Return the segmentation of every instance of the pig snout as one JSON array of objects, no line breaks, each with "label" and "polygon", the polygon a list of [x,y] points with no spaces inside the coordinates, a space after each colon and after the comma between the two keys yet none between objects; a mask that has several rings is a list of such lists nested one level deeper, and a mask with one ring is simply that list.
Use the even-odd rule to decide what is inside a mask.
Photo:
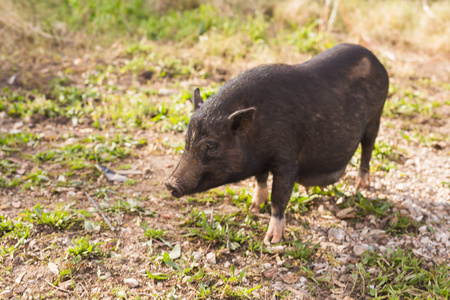
[{"label": "pig snout", "polygon": [[182,195],[183,197],[183,190],[179,183],[175,180],[172,178],[170,178],[165,181],[165,185],[173,197],[180,198]]}]

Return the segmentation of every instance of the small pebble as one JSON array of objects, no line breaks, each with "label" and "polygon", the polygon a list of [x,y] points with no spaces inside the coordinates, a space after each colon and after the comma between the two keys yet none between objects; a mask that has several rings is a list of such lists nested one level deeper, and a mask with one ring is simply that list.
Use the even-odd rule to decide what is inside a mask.
[{"label": "small pebble", "polygon": [[183,276],[182,283],[187,283],[190,278],[191,280],[191,276],[185,276],[184,278]]},{"label": "small pebble", "polygon": [[202,254],[198,252],[193,252],[193,256],[194,260],[198,262],[199,261],[201,260]]},{"label": "small pebble", "polygon": [[353,251],[355,254],[355,255],[359,256],[363,254],[363,253],[369,249],[370,248],[366,245],[355,245],[353,249]]},{"label": "small pebble", "polygon": [[343,229],[339,228],[330,228],[328,232],[328,237],[329,241],[335,243],[340,244],[344,241],[345,237],[345,232]]},{"label": "small pebble", "polygon": [[216,256],[214,252],[211,252],[207,254],[206,257],[206,261],[211,264],[216,264]]},{"label": "small pebble", "polygon": [[128,287],[133,288],[137,287],[139,284],[138,280],[137,280],[133,278],[128,278],[124,279],[124,282]]},{"label": "small pebble", "polygon": [[7,299],[11,298],[11,297],[13,294],[14,293],[10,290],[2,290],[4,291],[0,292],[0,299]]}]

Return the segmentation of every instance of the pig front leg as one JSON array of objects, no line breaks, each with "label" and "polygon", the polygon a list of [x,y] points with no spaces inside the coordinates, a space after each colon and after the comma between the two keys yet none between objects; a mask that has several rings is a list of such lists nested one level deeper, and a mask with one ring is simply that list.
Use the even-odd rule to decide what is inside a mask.
[{"label": "pig front leg", "polygon": [[273,173],[273,178],[272,195],[271,199],[272,205],[271,216],[268,230],[265,236],[264,242],[267,244],[280,242],[284,234],[286,224],[285,217],[285,209],[290,199],[291,194],[297,177],[297,168],[294,173],[294,170],[289,173]]},{"label": "pig front leg", "polygon": [[255,176],[256,180],[256,186],[254,190],[253,195],[252,202],[249,209],[252,213],[259,213],[260,211],[260,205],[268,201],[268,189],[267,187],[268,171],[261,174]]}]

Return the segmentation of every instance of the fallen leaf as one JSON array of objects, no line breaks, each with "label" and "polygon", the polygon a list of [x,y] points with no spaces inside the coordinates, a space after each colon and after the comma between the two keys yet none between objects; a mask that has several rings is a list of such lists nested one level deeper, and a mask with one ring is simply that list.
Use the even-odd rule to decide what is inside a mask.
[{"label": "fallen leaf", "polygon": [[287,287],[287,291],[288,290],[293,293],[299,296],[304,297],[308,295],[305,293],[303,293],[297,290],[290,287]]},{"label": "fallen leaf", "polygon": [[180,257],[181,255],[181,248],[180,244],[176,244],[169,255],[171,259],[176,259]]},{"label": "fallen leaf", "polygon": [[13,207],[17,209],[21,207],[21,202],[19,201],[14,201],[11,203],[12,207]]},{"label": "fallen leaf", "polygon": [[338,286],[342,288],[345,288],[346,286],[346,284],[344,284],[336,280],[333,280],[333,283]]},{"label": "fallen leaf", "polygon": [[300,277],[298,274],[290,273],[292,274],[289,274],[285,275],[282,279],[282,281],[288,284],[292,284],[297,282]]},{"label": "fallen leaf", "polygon": [[64,282],[61,282],[58,284],[58,288],[59,287],[62,289],[66,290],[70,288],[72,283],[72,280],[68,280]]},{"label": "fallen leaf", "polygon": [[348,207],[348,208],[343,209],[337,212],[336,215],[337,218],[344,219],[352,218],[356,217],[357,211],[356,213],[356,209],[352,207]]},{"label": "fallen leaf", "polygon": [[15,282],[18,286],[20,284],[22,280],[26,273],[26,271],[25,271],[21,273],[20,273],[18,277],[16,278]]},{"label": "fallen leaf", "polygon": [[277,271],[277,269],[273,268],[275,269],[266,270],[268,271],[263,272],[263,276],[266,278],[272,278],[276,275]]}]

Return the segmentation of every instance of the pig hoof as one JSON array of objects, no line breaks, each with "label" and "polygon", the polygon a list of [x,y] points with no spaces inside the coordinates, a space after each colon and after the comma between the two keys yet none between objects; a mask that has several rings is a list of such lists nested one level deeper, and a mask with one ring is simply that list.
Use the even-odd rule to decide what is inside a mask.
[{"label": "pig hoof", "polygon": [[249,208],[249,209],[252,213],[256,214],[260,213],[260,206],[258,205],[253,202],[252,202]]},{"label": "pig hoof", "polygon": [[367,173],[365,174],[359,174],[356,181],[356,189],[360,189],[361,188],[365,189],[370,187],[370,183],[369,174]]},{"label": "pig hoof", "polygon": [[276,243],[280,242],[283,236],[284,236],[285,226],[285,220],[283,217],[281,220],[277,218],[272,216],[270,220],[269,227],[265,237],[264,242],[265,244]]}]

